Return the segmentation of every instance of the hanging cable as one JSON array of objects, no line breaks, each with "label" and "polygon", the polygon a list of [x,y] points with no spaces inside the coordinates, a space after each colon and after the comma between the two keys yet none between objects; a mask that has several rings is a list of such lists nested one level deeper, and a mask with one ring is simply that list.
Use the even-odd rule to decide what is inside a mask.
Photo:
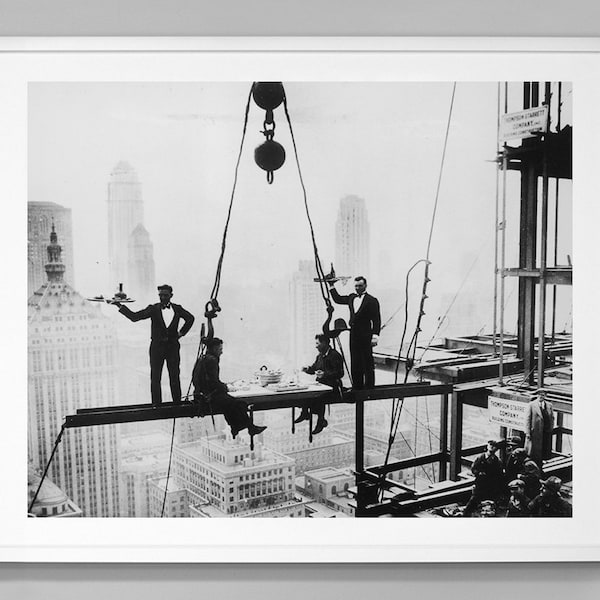
[{"label": "hanging cable", "polygon": [[210,296],[211,299],[217,299],[220,286],[222,266],[226,249],[227,234],[232,212],[233,205],[238,178],[238,174],[247,128],[249,112],[254,84],[253,84],[248,95],[245,111],[241,142],[235,168],[233,185],[231,193],[229,206],[221,243],[221,252],[218,260],[214,283]]},{"label": "hanging cable", "polygon": [[[453,84],[446,128],[434,203],[425,259],[418,262],[425,262],[425,269],[423,281],[423,288],[418,316],[414,332],[407,353],[404,382],[406,383],[413,365],[409,356],[412,347],[413,362],[422,318],[424,314],[424,303],[427,296],[426,292],[429,281],[430,251],[436,216],[448,142],[456,89],[456,81]],[[384,465],[388,464],[391,448],[398,430],[404,399],[393,399],[393,419],[390,429],[390,435]],[[405,325],[401,342],[396,369],[395,380],[397,384],[397,376],[404,338],[407,326],[408,312],[405,307]]]},{"label": "hanging cable", "polygon": [[320,259],[313,225],[308,204],[306,188],[304,182],[301,169],[296,142],[287,103],[287,98],[284,91],[283,102],[284,110],[290,134],[300,182],[302,190],[305,210],[309,226],[314,256],[315,266],[319,283],[321,294],[327,306],[331,306],[330,294],[325,280],[325,276]]},{"label": "hanging cable", "polygon": [[28,510],[30,514],[41,489],[44,481],[46,477],[51,463],[62,438],[66,426],[64,422],[55,441],[55,443],[49,459],[46,465],[45,469],[41,478],[37,489],[29,505]]},{"label": "hanging cable", "polygon": [[176,419],[173,419],[173,423],[171,439],[168,467],[166,478],[165,489],[161,512],[161,519],[164,515],[165,508],[168,491],[168,486],[170,478],[171,467],[174,442],[176,422]]},{"label": "hanging cable", "polygon": [[[296,165],[303,195],[304,206],[307,219],[309,226],[314,257],[314,262],[321,295],[325,304],[328,315],[328,320],[330,320],[333,310],[329,289],[327,285],[325,275],[320,258],[313,225],[308,203],[306,187],[303,178],[296,141],[287,102],[287,97],[284,90],[283,97],[283,105],[292,143]],[[342,348],[341,343],[339,345],[348,377],[349,377],[352,386],[352,376],[345,359]]]},{"label": "hanging cable", "polygon": [[[233,184],[224,228],[222,237],[220,254],[217,265],[214,282],[210,295],[210,299],[205,308],[205,314],[209,323],[209,331],[212,335],[212,320],[220,309],[218,302],[218,295],[220,287],[222,269],[226,248],[228,230],[231,218],[233,205],[238,179],[238,175],[247,129],[250,106],[254,84],[250,88],[245,109],[241,140],[235,167]],[[173,418],[173,424],[170,449],[168,469],[161,513],[161,518],[164,514],[165,506],[170,475],[176,420]],[[204,353],[205,349],[204,340],[204,336],[201,334],[196,357],[196,363]],[[193,380],[194,379],[190,378],[186,398],[190,397]]]}]

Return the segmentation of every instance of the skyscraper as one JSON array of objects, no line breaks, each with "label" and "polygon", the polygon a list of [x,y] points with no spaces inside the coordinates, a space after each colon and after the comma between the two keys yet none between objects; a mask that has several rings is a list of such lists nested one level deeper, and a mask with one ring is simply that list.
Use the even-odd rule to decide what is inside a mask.
[{"label": "skyscraper", "polygon": [[155,265],[153,257],[153,245],[150,239],[150,235],[142,223],[138,223],[132,232],[129,237],[128,250],[128,288],[131,295],[143,303],[150,300],[150,296],[154,297],[156,294],[155,281]]},{"label": "skyscraper", "polygon": [[149,235],[143,225],[144,218],[141,186],[136,172],[128,162],[120,160],[111,173],[108,188],[108,240],[109,262],[109,285],[112,290],[119,283],[124,283],[127,290],[139,285],[145,288],[137,293],[146,293],[145,287],[154,288],[154,269],[153,250]]},{"label": "skyscraper", "polygon": [[[34,468],[42,469],[46,466],[65,416],[74,413],[77,409],[118,404],[116,389],[116,337],[111,320],[103,316],[98,306],[94,306],[79,295],[64,279],[65,266],[61,259],[62,250],[53,226],[47,248],[48,261],[45,266],[47,281],[28,300],[28,446],[29,456]],[[117,439],[115,426],[105,426],[67,430],[50,466],[48,477],[82,509],[84,516],[110,517],[118,515]]]},{"label": "skyscraper", "polygon": [[72,219],[71,210],[53,202],[37,202],[28,202],[28,297],[32,294],[46,282],[45,266],[47,257],[47,247],[52,225],[54,223],[56,234],[60,237],[63,249],[63,260],[65,268],[64,279],[70,284],[74,286],[73,259]]},{"label": "skyscraper", "polygon": [[319,284],[313,281],[317,274],[313,262],[308,260],[301,260],[297,271],[293,273],[290,288],[291,358],[294,365],[300,366],[313,360],[316,353],[314,346],[314,336],[322,331],[322,326],[327,316],[325,306],[319,290]]},{"label": "skyscraper", "polygon": [[370,259],[369,251],[370,239],[370,231],[367,211],[364,199],[352,195],[341,198],[336,224],[335,247],[335,267],[337,274],[354,277],[358,275],[369,277]]}]

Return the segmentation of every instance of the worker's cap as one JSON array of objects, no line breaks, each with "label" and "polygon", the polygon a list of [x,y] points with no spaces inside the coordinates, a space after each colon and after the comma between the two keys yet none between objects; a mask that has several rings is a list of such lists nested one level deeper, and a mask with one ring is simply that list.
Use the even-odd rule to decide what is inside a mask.
[{"label": "worker's cap", "polygon": [[562,484],[562,480],[555,476],[549,476],[546,480],[542,480],[541,483],[542,486],[555,492],[559,492],[561,488]]},{"label": "worker's cap", "polygon": [[523,458],[527,456],[527,451],[523,448],[519,447],[512,451],[512,456],[518,458],[522,457]]},{"label": "worker's cap", "polygon": [[162,284],[164,285],[159,285],[157,288],[159,292],[164,291],[171,293],[173,292],[173,287],[167,284]]},{"label": "worker's cap", "polygon": [[517,447],[521,446],[521,438],[518,436],[512,436],[508,438],[507,437],[506,444],[508,446],[512,446]]},{"label": "worker's cap", "polygon": [[519,488],[524,489],[525,485],[524,481],[523,481],[519,479],[511,480],[508,484],[509,489],[517,489]]},{"label": "worker's cap", "polygon": [[488,440],[487,443],[488,444],[494,448],[497,449],[501,448],[500,447],[500,442],[499,442],[495,440]]}]

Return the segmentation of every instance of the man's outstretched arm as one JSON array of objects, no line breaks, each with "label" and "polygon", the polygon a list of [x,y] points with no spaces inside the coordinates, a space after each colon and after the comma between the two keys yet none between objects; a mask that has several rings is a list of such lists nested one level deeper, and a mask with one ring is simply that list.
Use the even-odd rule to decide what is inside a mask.
[{"label": "man's outstretched arm", "polygon": [[337,291],[333,284],[329,284],[329,288],[332,298],[335,303],[340,304],[349,305],[351,300],[351,296],[347,295],[340,295]]},{"label": "man's outstretched arm", "polygon": [[151,305],[147,306],[146,308],[136,312],[132,311],[125,305],[117,304],[119,307],[119,312],[125,316],[125,317],[134,322],[146,319],[151,317]]}]

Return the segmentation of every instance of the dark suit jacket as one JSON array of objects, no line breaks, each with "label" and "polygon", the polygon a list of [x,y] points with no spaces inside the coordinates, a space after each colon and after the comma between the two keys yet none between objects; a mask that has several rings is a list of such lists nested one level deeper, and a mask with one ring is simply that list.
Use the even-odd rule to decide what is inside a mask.
[{"label": "dark suit jacket", "polygon": [[119,312],[133,322],[151,318],[151,340],[161,342],[177,341],[178,337],[179,325],[180,320],[184,321],[181,331],[181,335],[185,335],[193,325],[194,320],[194,316],[186,310],[180,305],[171,302],[174,313],[174,317],[168,328],[163,319],[160,302],[146,307],[146,308],[136,312],[131,311],[127,306],[123,305],[119,308]]},{"label": "dark suit jacket", "polygon": [[353,301],[358,295],[355,293],[341,296],[333,286],[330,291],[333,299],[337,304],[344,304],[349,306],[350,312],[349,326],[350,324],[351,334],[363,338],[370,338],[373,334],[379,335],[381,328],[381,320],[379,303],[377,299],[366,292],[358,312],[354,313]]},{"label": "dark suit jacket", "polygon": [[210,397],[214,394],[220,394],[227,393],[227,385],[220,381],[220,373],[219,358],[211,354],[207,354],[200,358],[197,362],[193,369],[192,380],[194,387],[195,394],[202,393]]},{"label": "dark suit jacket", "polygon": [[343,359],[340,353],[333,348],[329,348],[325,355],[319,353],[316,358],[314,363],[306,369],[306,373],[313,374],[318,370],[323,371],[323,376],[317,381],[338,390],[341,386],[341,380],[344,374],[343,367]]}]

